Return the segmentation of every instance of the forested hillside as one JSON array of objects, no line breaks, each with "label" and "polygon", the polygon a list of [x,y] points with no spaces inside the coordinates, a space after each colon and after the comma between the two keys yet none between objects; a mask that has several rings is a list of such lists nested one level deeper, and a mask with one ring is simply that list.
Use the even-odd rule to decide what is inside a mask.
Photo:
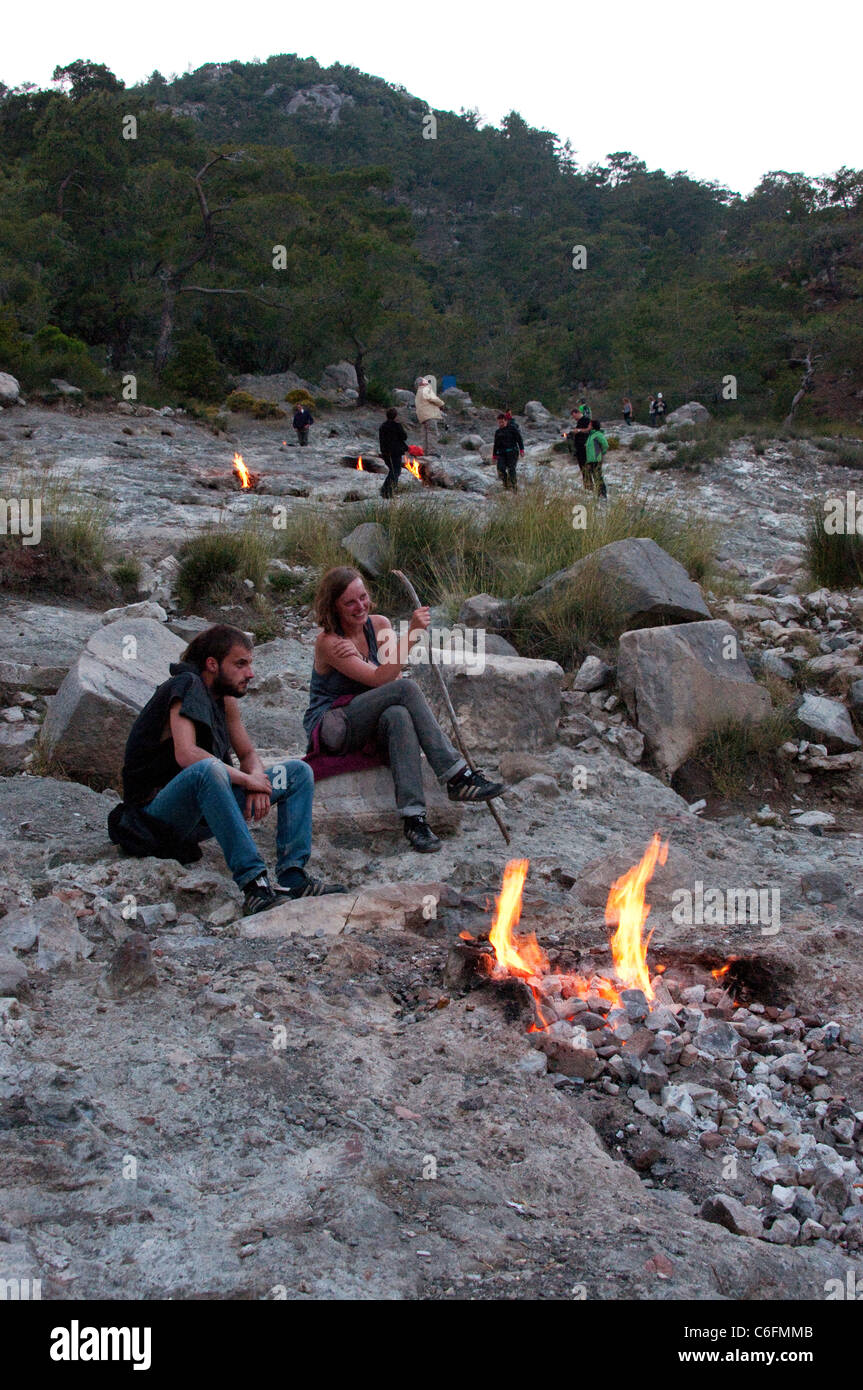
[{"label": "forested hillside", "polygon": [[782,416],[807,372],[812,386],[803,410],[839,418],[860,418],[863,392],[863,171],[844,169],[824,178],[772,171],[749,197],[683,174],[651,170],[631,152],[611,153],[602,164],[581,167],[570,147],[511,113],[499,129],[481,125],[477,111],[432,112],[419,97],[348,67],[281,55],[262,63],[209,65],[169,81],[156,72],[142,88],[128,90],[103,66],[83,60],[56,71],[52,90],[0,88],[0,366],[33,388],[59,372],[89,390],[134,369],[150,385],[169,383],[183,350],[198,363],[201,396],[219,396],[227,372],[295,371],[313,379],[327,361],[354,360],[374,399],[426,369],[453,373],[481,399],[521,404],[532,395],[556,404],[582,386],[640,397],[661,388],[673,404],[692,395],[718,410]]}]

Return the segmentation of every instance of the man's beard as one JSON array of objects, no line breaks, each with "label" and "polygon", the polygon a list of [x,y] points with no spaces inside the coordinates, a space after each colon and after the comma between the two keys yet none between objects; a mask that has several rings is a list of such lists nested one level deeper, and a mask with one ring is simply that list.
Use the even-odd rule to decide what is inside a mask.
[{"label": "man's beard", "polygon": [[247,691],[247,686],[245,683],[242,689],[232,684],[223,677],[220,672],[213,681],[212,689],[212,693],[218,697],[231,696],[235,698],[243,698]]}]

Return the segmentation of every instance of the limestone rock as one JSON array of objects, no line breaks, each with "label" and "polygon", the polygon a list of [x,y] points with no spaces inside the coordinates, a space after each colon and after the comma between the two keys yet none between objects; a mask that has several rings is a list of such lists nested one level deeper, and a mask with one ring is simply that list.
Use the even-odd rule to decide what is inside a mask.
[{"label": "limestone rock", "polygon": [[79,653],[82,646],[101,623],[101,614],[71,610],[60,606],[24,601],[4,595],[0,611],[0,685],[14,691],[26,690],[41,693],[56,692]]},{"label": "limestone rock", "polygon": [[129,728],[158,685],[168,677],[170,664],[178,660],[186,644],[154,620],[136,618],[107,624],[94,633],[49,706],[42,734],[42,748],[73,777],[116,785]]},{"label": "limestone rock", "polygon": [[606,685],[613,673],[612,668],[599,658],[591,655],[586,657],[579,669],[573,683],[573,690],[588,692],[597,690]]},{"label": "limestone rock", "polygon": [[367,928],[404,928],[406,915],[422,907],[425,899],[434,898],[437,903],[447,892],[446,886],[439,881],[395,884],[369,885],[355,891],[293,901],[288,900],[268,910],[242,920],[239,930],[241,938],[253,940],[281,939],[296,935],[315,936],[320,932],[327,936],[337,936],[345,932]]},{"label": "limestone rock", "polygon": [[34,750],[39,730],[37,724],[27,721],[26,723],[4,724],[0,725],[0,775],[6,775],[20,771],[27,765],[27,760]]},{"label": "limestone rock", "polygon": [[106,610],[102,617],[103,625],[111,622],[124,621],[135,618],[147,618],[160,623],[165,623],[167,619],[167,612],[160,604],[147,600],[142,601]]},{"label": "limestone rock", "polygon": [[638,628],[661,622],[691,622],[709,619],[711,615],[698,588],[689,578],[683,566],[649,538],[629,538],[608,544],[567,569],[555,574],[541,586],[534,598],[541,601],[557,594],[562,587],[574,587],[576,593],[587,574],[598,574],[628,628]]},{"label": "limestone rock", "polygon": [[0,406],[7,406],[17,403],[20,395],[20,385],[16,378],[9,374],[4,372],[0,372]]},{"label": "limestone rock", "polygon": [[550,412],[537,400],[526,401],[524,414],[531,423],[545,424],[552,418]]},{"label": "limestone rock", "polygon": [[739,655],[734,631],[724,620],[711,620],[622,633],[619,646],[618,679],[621,693],[658,766],[672,773],[684,762],[707,733],[729,720],[760,721],[771,711],[770,694],[755,681],[745,659]]},{"label": "limestone rock", "polygon": [[853,728],[847,711],[841,702],[807,692],[796,712],[796,718],[810,737],[814,733],[827,747],[829,752],[851,751],[863,747]]},{"label": "limestone rock", "polygon": [[373,578],[380,578],[385,572],[388,566],[389,537],[383,526],[375,522],[366,522],[359,525],[341,540],[341,544],[355,562],[359,568]]},{"label": "limestone rock", "polygon": [[728,1194],[719,1193],[705,1200],[701,1208],[701,1215],[707,1221],[719,1224],[735,1234],[756,1238],[762,1237],[763,1223],[759,1213]]},{"label": "limestone rock", "polygon": [[[538,751],[554,744],[560,712],[560,696],[563,671],[556,662],[487,654],[481,663],[456,662],[438,667],[444,679],[467,745],[472,751],[500,753],[507,750]],[[418,681],[444,728],[449,728],[449,721],[436,679],[428,667],[418,667]]]},{"label": "limestone rock", "polygon": [[[323,778],[316,783],[313,810],[314,831],[333,838],[359,834],[365,838],[370,834],[401,834],[401,821],[396,810],[392,773],[385,766]],[[455,833],[460,826],[464,811],[463,805],[450,801],[438,783],[427,763],[423,760],[423,784],[430,823],[436,834],[444,836]],[[261,830],[266,836],[267,822]]]},{"label": "limestone rock", "polygon": [[478,452],[482,449],[484,442],[481,436],[477,434],[469,434],[460,440],[460,447],[464,450],[470,452]]},{"label": "limestone rock", "polygon": [[322,385],[331,389],[358,391],[358,380],[355,368],[351,363],[344,360],[336,364],[328,365],[324,370],[321,380]]},{"label": "limestone rock", "polygon": [[686,403],[668,414],[666,420],[666,425],[678,425],[690,423],[704,423],[710,420],[710,412],[700,403],[694,401]]},{"label": "limestone rock", "polygon": [[81,399],[84,394],[81,388],[75,386],[61,378],[52,378],[50,381],[51,386],[62,395],[72,399]]},{"label": "limestone rock", "polygon": [[18,996],[25,985],[27,980],[27,970],[25,965],[9,950],[0,945],[0,997]]},{"label": "limestone rock", "polygon": [[483,593],[466,598],[458,614],[458,622],[468,628],[483,628],[495,630],[508,627],[511,620],[511,605],[505,600],[499,599],[489,594]]}]

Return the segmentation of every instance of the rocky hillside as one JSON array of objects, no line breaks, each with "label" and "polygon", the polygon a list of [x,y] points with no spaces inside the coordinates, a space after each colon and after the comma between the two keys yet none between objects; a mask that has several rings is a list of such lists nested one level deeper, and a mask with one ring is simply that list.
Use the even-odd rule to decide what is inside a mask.
[{"label": "rocky hillside", "polygon": [[[137,406],[9,405],[0,416],[6,495],[40,497],[49,477],[61,504],[107,503],[112,543],[140,563],[131,604],[8,588],[0,610],[0,1105],[3,1269],[8,1277],[41,1278],[44,1297],[824,1299],[827,1281],[860,1272],[863,1246],[862,759],[863,590],[825,591],[809,581],[804,540],[809,500],[853,491],[856,473],[811,441],[737,439],[700,473],[667,468],[675,449],[616,421],[605,428],[619,441],[604,468],[612,500],[628,487],[718,530],[718,564],[701,585],[655,541],[634,536],[603,547],[593,562],[626,621],[621,639],[583,654],[572,670],[518,652],[509,596],[469,594],[455,625],[488,638],[483,670],[469,677],[458,663],[442,669],[472,749],[510,788],[498,804],[512,840],[508,847],[483,808],[457,808],[432,789],[429,818],[445,843],[435,858],[414,855],[399,834],[385,769],[318,784],[313,868],[350,892],[243,919],[239,894],[212,845],[198,865],[120,858],[105,834],[126,729],[183,644],[212,616],[183,609],[177,593],[180,545],[207,524],[238,525],[257,507],[273,517],[329,518],[356,532],[356,499],[376,498],[380,477],[347,461],[374,458],[380,411],[358,410],[335,384],[304,449],[296,446],[289,421],[232,416],[214,431],[180,413]],[[243,717],[265,756],[299,755],[315,625],[289,585],[273,598],[278,634],[259,644]],[[429,487],[407,478],[401,489],[452,518],[489,515],[500,486],[490,459],[493,415],[455,397]],[[636,989],[611,1002],[599,985],[611,969],[604,911],[611,884],[638,862],[657,831],[670,849],[648,888],[652,1000]],[[521,929],[534,931],[549,961],[540,992],[548,1026],[536,1033],[525,988],[488,978],[477,965],[506,862],[529,859]],[[770,764],[755,760],[741,791],[718,790],[702,757],[703,738],[730,718],[764,723],[783,691],[795,693],[794,715]],[[583,500],[574,461],[554,448],[566,423],[534,403],[520,423],[527,444],[519,478],[569,486],[568,508]],[[580,561],[549,580],[564,597],[588,582]],[[379,537],[366,531],[347,545],[371,573]],[[235,451],[259,479],[246,495],[231,480]],[[269,573],[308,580],[308,564],[279,557]],[[254,395],[283,399],[286,382],[247,379]],[[428,668],[415,670],[431,699],[439,699]],[[227,612],[251,624],[251,607]],[[272,857],[270,823],[259,834]]]}]

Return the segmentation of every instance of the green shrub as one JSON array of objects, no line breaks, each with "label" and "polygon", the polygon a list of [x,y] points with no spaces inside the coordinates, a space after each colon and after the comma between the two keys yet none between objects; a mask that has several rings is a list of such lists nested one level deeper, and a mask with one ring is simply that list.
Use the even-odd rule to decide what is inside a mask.
[{"label": "green shrub", "polygon": [[636,434],[630,441],[628,446],[630,451],[636,452],[646,447],[651,441],[651,436],[644,434]]},{"label": "green shrub", "polygon": [[228,373],[218,360],[210,339],[201,332],[192,331],[179,338],[172,359],[163,374],[163,382],[184,396],[211,403],[222,401],[229,386]]},{"label": "green shrub", "polygon": [[270,538],[261,525],[253,521],[244,526],[233,529],[217,525],[186,541],[178,553],[180,564],[176,585],[178,597],[186,608],[237,602],[248,602],[252,593],[245,584],[244,580],[252,580],[256,590],[264,585],[270,553]]},{"label": "green shrub", "polygon": [[250,393],[242,390],[234,390],[227,397],[225,404],[229,410],[238,413],[251,413],[255,407],[256,399]]},{"label": "green shrub", "polygon": [[379,379],[371,378],[367,381],[366,390],[366,399],[369,404],[376,405],[385,408],[391,405],[391,392]]},{"label": "green shrub", "polygon": [[737,798],[755,780],[763,781],[766,776],[787,777],[786,763],[777,756],[779,747],[794,734],[794,721],[791,707],[774,711],[758,723],[729,721],[714,730],[699,744],[689,761],[707,772],[716,791],[725,798]]},{"label": "green shrub", "polygon": [[270,418],[281,419],[286,418],[286,413],[274,402],[256,398],[246,391],[240,390],[234,390],[227,398],[225,403],[228,409],[234,412],[247,414],[257,419],[266,419]]},{"label": "green shrub", "polygon": [[806,546],[809,569],[813,579],[817,584],[832,589],[848,589],[863,584],[863,537],[854,532],[833,534],[825,529],[827,514],[824,508],[815,503],[810,510],[806,534]]},{"label": "green shrub", "polygon": [[287,393],[284,399],[294,407],[303,407],[311,411],[316,405],[315,399],[305,388],[295,388]]},{"label": "green shrub", "polygon": [[256,400],[251,412],[254,418],[259,419],[283,419],[287,418],[287,413],[280,408],[276,403],[265,400]]},{"label": "green shrub", "polygon": [[111,570],[111,576],[122,592],[124,598],[128,601],[134,600],[137,596],[141,573],[139,561],[134,557],[125,557],[115,564]]}]

